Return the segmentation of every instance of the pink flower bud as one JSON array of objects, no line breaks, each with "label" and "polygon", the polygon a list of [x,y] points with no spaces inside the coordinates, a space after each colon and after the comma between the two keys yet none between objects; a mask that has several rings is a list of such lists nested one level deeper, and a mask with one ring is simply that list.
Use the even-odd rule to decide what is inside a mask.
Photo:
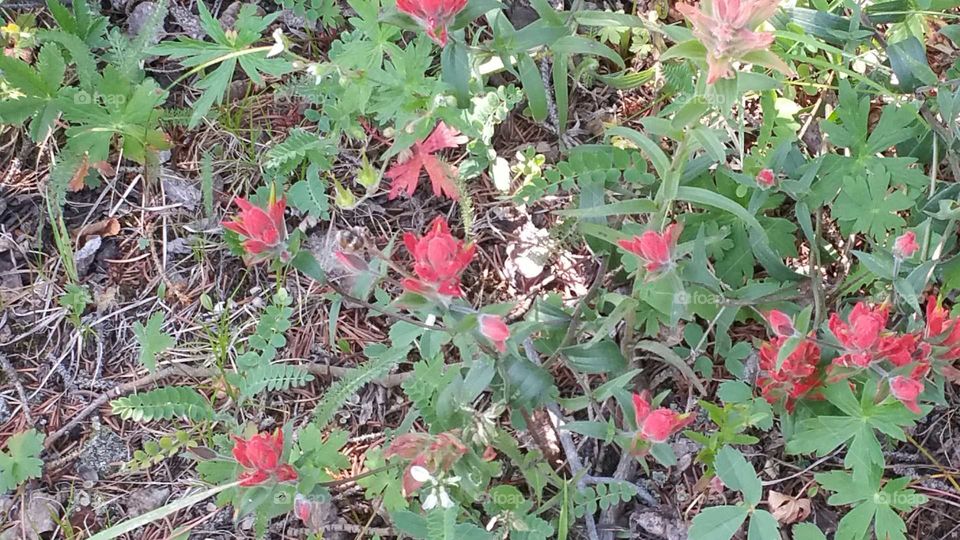
[{"label": "pink flower bud", "polygon": [[918,251],[920,247],[916,241],[916,234],[912,231],[908,231],[896,238],[893,252],[895,257],[899,259],[906,259],[911,257],[914,253]]},{"label": "pink flower bud", "polygon": [[492,341],[499,352],[505,352],[506,348],[505,342],[510,336],[510,332],[509,328],[504,322],[502,318],[496,315],[481,314],[478,318],[480,332],[483,336]]},{"label": "pink flower bud", "polygon": [[756,177],[756,182],[761,188],[765,190],[774,187],[776,184],[776,177],[773,171],[769,168],[765,168],[758,173]]}]

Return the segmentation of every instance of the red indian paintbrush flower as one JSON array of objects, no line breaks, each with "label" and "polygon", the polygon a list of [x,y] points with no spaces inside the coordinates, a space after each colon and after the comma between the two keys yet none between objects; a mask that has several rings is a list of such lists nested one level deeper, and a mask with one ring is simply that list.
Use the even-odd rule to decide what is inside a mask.
[{"label": "red indian paintbrush flower", "polygon": [[397,0],[396,4],[398,10],[412,17],[425,29],[427,34],[435,43],[441,47],[445,46],[447,42],[447,26],[452,23],[454,18],[467,4],[467,0]]},{"label": "red indian paintbrush flower", "polygon": [[762,344],[759,350],[759,365],[761,373],[757,380],[757,385],[763,398],[771,404],[783,401],[787,411],[792,411],[797,400],[803,398],[816,398],[821,397],[815,392],[822,384],[822,377],[818,366],[820,359],[820,349],[813,341],[805,340],[800,342],[777,370],[777,362],[781,350],[788,337],[776,337]]},{"label": "red indian paintbrush flower", "polygon": [[847,318],[847,322],[843,321],[837,313],[832,313],[828,324],[829,328],[843,348],[843,354],[834,360],[835,365],[846,367],[865,367],[878,358],[878,347],[887,321],[888,309],[885,304],[870,309],[865,302],[860,302],[853,309]]},{"label": "red indian paintbrush flower", "polygon": [[637,437],[643,441],[650,443],[663,443],[671,436],[680,431],[686,426],[693,422],[694,418],[691,413],[678,413],[666,408],[659,408],[651,410],[648,393],[645,391],[640,394],[633,394],[633,401],[635,416],[638,428]]},{"label": "red indian paintbrush flower", "polygon": [[943,307],[935,297],[931,296],[928,301],[926,308],[926,327],[924,331],[924,340],[933,348],[932,353],[937,360],[951,362],[960,357],[960,318],[951,318],[948,310]]},{"label": "red indian paintbrush flower", "polygon": [[492,342],[493,342],[497,350],[502,353],[506,351],[506,341],[510,336],[510,330],[501,317],[496,315],[482,314],[478,316],[478,323],[481,334]]},{"label": "red indian paintbrush flower", "polygon": [[[768,32],[755,32],[754,29],[773,15],[778,8],[779,0],[701,0],[699,9],[691,5],[677,3],[677,9],[692,23],[694,36],[705,46],[708,69],[707,83],[711,84],[722,78],[730,78],[734,76],[731,64],[735,61],[743,60],[751,53],[762,53],[773,43],[774,35]],[[786,73],[791,71],[788,66],[771,53],[763,56],[762,60],[765,65]]]},{"label": "red indian paintbrush flower", "polygon": [[439,216],[432,223],[426,235],[420,238],[409,232],[404,234],[403,242],[414,259],[414,271],[418,279],[408,278],[403,280],[404,287],[411,292],[426,294],[438,293],[444,296],[458,297],[462,295],[460,287],[460,275],[472,259],[475,249],[474,244],[465,244],[452,236],[445,218]]},{"label": "red indian paintbrush flower", "polygon": [[907,231],[895,239],[893,252],[895,257],[899,259],[906,259],[911,257],[920,247],[916,241],[916,235],[914,231]]},{"label": "red indian paintbrush flower", "polygon": [[673,263],[673,251],[682,230],[682,224],[674,223],[667,227],[663,233],[652,231],[646,231],[641,235],[629,240],[619,240],[618,245],[622,248],[638,256],[646,262],[645,267],[648,272],[655,272],[671,267]]},{"label": "red indian paintbrush flower", "polygon": [[919,414],[921,410],[917,402],[918,397],[924,391],[924,385],[922,381],[913,378],[902,376],[896,376],[890,380],[890,386],[891,394],[903,403],[911,412]]},{"label": "red indian paintbrush flower", "polygon": [[454,200],[460,197],[454,181],[458,173],[457,168],[434,155],[437,151],[447,148],[454,148],[467,142],[468,138],[460,135],[458,131],[441,121],[427,138],[414,144],[406,158],[400,159],[386,172],[386,176],[391,179],[391,187],[387,199],[394,199],[404,190],[409,197],[413,194],[418,184],[421,170],[425,168],[430,179],[435,197],[445,195]]},{"label": "red indian paintbrush flower", "polygon": [[245,469],[239,476],[241,486],[254,486],[271,479],[281,482],[297,479],[297,472],[290,464],[280,464],[280,460],[283,450],[283,432],[278,429],[272,437],[269,433],[262,433],[252,436],[249,440],[234,436],[235,443],[232,451],[234,458]]},{"label": "red indian paintbrush flower", "polygon": [[265,209],[255,206],[243,198],[237,197],[235,201],[241,212],[231,221],[222,222],[223,227],[240,235],[242,239],[242,245],[248,256],[247,263],[254,263],[269,259],[275,256],[283,256],[286,250],[287,231],[283,218],[286,204],[285,199],[271,200]]},{"label": "red indian paintbrush flower", "polygon": [[758,173],[756,177],[756,181],[759,186],[760,187],[765,190],[774,187],[776,184],[776,177],[773,171],[769,168],[765,168]]},{"label": "red indian paintbrush flower", "polygon": [[796,333],[792,319],[784,313],[778,310],[771,310],[766,317],[767,323],[770,325],[771,329],[777,337],[793,337]]}]

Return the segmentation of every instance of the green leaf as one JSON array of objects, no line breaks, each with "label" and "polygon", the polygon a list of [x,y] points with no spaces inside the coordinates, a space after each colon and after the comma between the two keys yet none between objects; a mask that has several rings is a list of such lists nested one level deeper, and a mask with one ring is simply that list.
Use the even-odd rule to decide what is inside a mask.
[{"label": "green leaf", "polygon": [[656,203],[649,199],[631,199],[633,200],[622,201],[585,208],[555,210],[555,214],[568,217],[587,218],[606,217],[620,215],[648,214],[655,213],[657,209]]},{"label": "green leaf", "polygon": [[567,347],[561,350],[562,354],[573,367],[581,373],[594,374],[604,374],[608,373],[619,374],[626,366],[626,360],[621,353],[618,345],[612,340],[606,339],[597,342]]},{"label": "green leaf", "polygon": [[452,41],[441,51],[441,79],[452,87],[459,107],[464,108],[468,107],[470,102],[470,93],[469,86],[471,74],[468,53],[464,45],[457,41]]},{"label": "green leaf", "polygon": [[600,56],[613,62],[623,70],[626,66],[621,56],[605,45],[595,40],[576,35],[571,35],[560,38],[549,47],[554,51],[563,54],[576,54]]},{"label": "green leaf", "polygon": [[174,346],[176,342],[173,337],[162,331],[164,320],[164,315],[163,311],[158,311],[149,318],[145,326],[138,321],[133,323],[133,331],[141,348],[139,358],[141,363],[146,367],[149,372],[155,372],[157,365],[157,355]]},{"label": "green leaf", "polygon": [[635,144],[650,160],[661,179],[665,178],[669,172],[670,168],[670,160],[661,148],[650,138],[646,135],[633,129],[619,126],[605,130],[608,137],[618,136],[622,137]]},{"label": "green leaf", "polygon": [[826,536],[820,530],[817,526],[811,523],[799,523],[793,527],[792,531],[794,540],[827,540]]},{"label": "green leaf", "polygon": [[780,537],[779,528],[777,521],[768,511],[757,509],[751,515],[748,531],[748,540],[768,540],[775,539]]},{"label": "green leaf", "polygon": [[303,180],[298,181],[290,187],[287,193],[288,200],[293,207],[314,217],[322,219],[329,219],[329,198],[326,193],[327,187],[326,183],[320,178],[319,174],[314,173]]},{"label": "green leaf", "polygon": [[694,518],[688,534],[690,540],[729,540],[740,528],[746,519],[749,512],[747,508],[740,506],[717,506],[704,509]]},{"label": "green leaf", "polygon": [[0,492],[14,489],[27,480],[33,478],[39,478],[42,473],[43,462],[39,457],[43,449],[44,436],[33,429],[15,434],[6,440],[5,450],[0,451]]},{"label": "green leaf", "polygon": [[702,395],[707,395],[706,389],[703,385],[690,366],[671,349],[662,343],[646,340],[642,340],[636,343],[637,349],[642,349],[657,355],[666,363],[675,368],[688,379],[689,382],[694,385]]},{"label": "green leaf", "polygon": [[524,55],[518,61],[519,75],[532,117],[536,122],[542,122],[546,120],[549,112],[546,91],[540,72],[536,64],[529,56]]},{"label": "green leaf", "polygon": [[925,46],[916,37],[912,36],[904,40],[889,44],[886,50],[892,68],[897,77],[899,89],[903,92],[912,92],[922,85],[937,85],[938,77],[929,66]]},{"label": "green leaf", "polygon": [[873,167],[865,175],[845,177],[843,186],[832,209],[832,216],[840,221],[842,233],[847,234],[859,232],[868,234],[878,241],[884,238],[889,230],[899,229],[907,223],[897,214],[913,206],[913,200],[900,190],[890,192],[890,175],[881,167]]},{"label": "green leaf", "polygon": [[660,57],[661,61],[678,58],[703,61],[706,57],[706,47],[698,40],[689,40],[677,44],[665,51]]},{"label": "green leaf", "polygon": [[111,402],[112,412],[124,419],[131,419],[138,422],[148,422],[153,420],[162,419],[168,420],[179,417],[195,421],[213,420],[215,413],[208,401],[193,388],[181,386],[169,386],[146,392],[119,398]]},{"label": "green leaf", "polygon": [[760,502],[762,495],[762,485],[753,467],[739,451],[729,446],[724,446],[717,454],[714,464],[717,473],[726,486],[742,493],[746,502],[751,505],[755,505]]}]

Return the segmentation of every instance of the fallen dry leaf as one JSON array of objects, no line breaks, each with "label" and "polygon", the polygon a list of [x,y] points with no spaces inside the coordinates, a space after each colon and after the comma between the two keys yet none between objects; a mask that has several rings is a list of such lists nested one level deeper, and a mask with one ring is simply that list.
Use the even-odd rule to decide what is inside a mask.
[{"label": "fallen dry leaf", "polygon": [[809,498],[796,498],[786,494],[772,490],[769,490],[767,501],[771,513],[779,523],[788,525],[805,520],[811,514],[811,502]]},{"label": "fallen dry leaf", "polygon": [[89,170],[89,165],[88,158],[85,154],[78,168],[75,172],[68,184],[68,190],[71,192],[78,192],[84,188],[84,181]]},{"label": "fallen dry leaf", "polygon": [[104,220],[87,225],[74,232],[73,238],[81,240],[88,236],[94,235],[102,237],[110,237],[115,236],[120,232],[121,228],[119,222],[115,217]]}]

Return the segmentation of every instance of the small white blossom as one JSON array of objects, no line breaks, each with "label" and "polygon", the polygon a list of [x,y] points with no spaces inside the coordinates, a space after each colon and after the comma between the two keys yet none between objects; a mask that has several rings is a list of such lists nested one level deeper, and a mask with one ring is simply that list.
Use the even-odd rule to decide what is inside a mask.
[{"label": "small white blossom", "polygon": [[283,33],[281,28],[276,28],[272,35],[274,42],[273,46],[272,46],[265,57],[270,58],[277,56],[282,53],[285,49],[285,45],[283,39]]},{"label": "small white blossom", "polygon": [[434,476],[425,468],[421,466],[413,466],[410,470],[410,475],[418,482],[430,484],[428,492],[422,503],[423,510],[431,510],[439,505],[442,508],[453,508],[455,504],[448,494],[447,487],[455,485],[460,481],[459,477],[455,476],[439,479]]}]

